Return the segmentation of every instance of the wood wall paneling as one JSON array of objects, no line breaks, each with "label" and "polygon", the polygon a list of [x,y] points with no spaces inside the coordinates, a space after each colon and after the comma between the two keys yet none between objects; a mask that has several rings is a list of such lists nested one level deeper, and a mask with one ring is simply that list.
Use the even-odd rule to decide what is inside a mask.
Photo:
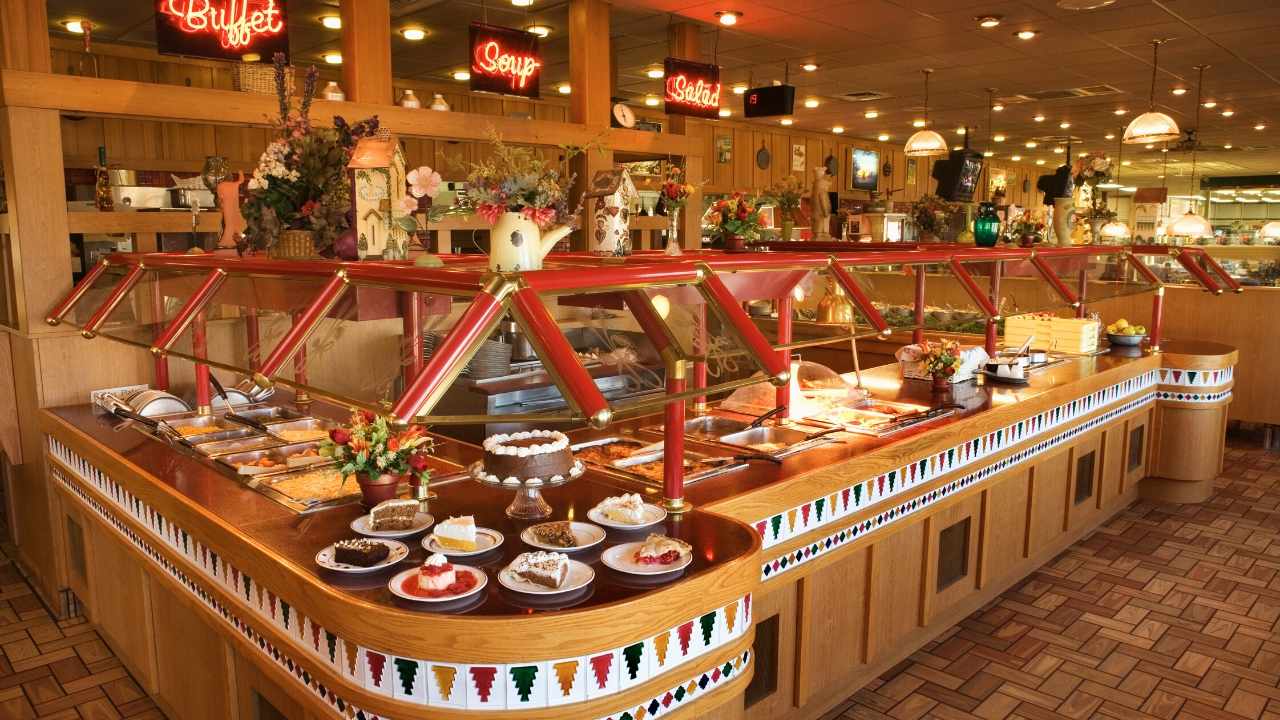
[{"label": "wood wall paneling", "polygon": [[391,25],[390,0],[340,0],[340,13],[342,24],[341,40],[343,87],[347,97],[356,102],[382,104],[392,104]]},{"label": "wood wall paneling", "polygon": [[900,639],[918,628],[920,624],[924,547],[923,522],[915,521],[880,539],[870,546],[869,601],[865,658],[869,662],[897,650]]},{"label": "wood wall paneling", "polygon": [[1034,463],[1032,470],[1031,499],[1030,505],[1028,554],[1033,557],[1054,541],[1065,530],[1070,474],[1070,453],[1064,449]]},{"label": "wood wall paneling", "polygon": [[753,595],[752,614],[757,626],[771,618],[776,617],[778,630],[777,658],[754,658],[753,663],[757,677],[769,665],[777,670],[775,690],[747,708],[747,716],[753,718],[786,718],[794,712],[795,704],[797,653],[799,649],[797,634],[798,623],[797,594],[798,585],[793,582]]},{"label": "wood wall paneling", "polygon": [[1104,431],[1102,439],[1102,454],[1099,475],[1100,488],[1097,494],[1097,507],[1102,508],[1109,507],[1125,489],[1125,475],[1124,471],[1125,455],[1125,427],[1123,423],[1109,427]]},{"label": "wood wall paneling", "polygon": [[1010,471],[994,479],[985,493],[985,504],[982,518],[981,555],[979,566],[979,586],[986,587],[989,583],[1002,581],[1010,571],[1027,557],[1027,528],[1031,471],[1027,467]]},{"label": "wood wall paneling", "polygon": [[49,72],[51,62],[46,4],[45,0],[7,0],[0,4],[0,68],[43,72]]},{"label": "wood wall paneling", "polygon": [[[1101,431],[1094,431],[1083,438],[1072,447],[1070,460],[1067,505],[1067,529],[1074,529],[1091,522],[1098,511],[1098,498],[1100,494],[1100,479],[1103,468],[1103,437]],[[1087,485],[1091,480],[1092,484],[1086,495],[1079,496],[1086,492],[1085,487],[1080,485],[1083,479]],[[1089,478],[1082,478],[1081,472],[1090,472]],[[1092,461],[1086,457],[1092,452]]]}]

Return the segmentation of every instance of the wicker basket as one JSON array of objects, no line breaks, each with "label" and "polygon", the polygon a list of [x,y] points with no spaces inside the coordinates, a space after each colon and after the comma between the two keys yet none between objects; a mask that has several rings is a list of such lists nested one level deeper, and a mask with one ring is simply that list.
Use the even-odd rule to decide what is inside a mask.
[{"label": "wicker basket", "polygon": [[[232,76],[233,88],[238,91],[271,94],[276,92],[274,72],[274,65],[270,63],[240,63],[234,66]],[[295,87],[294,81],[295,75],[293,66],[286,66],[285,71],[285,77],[288,93],[292,94]]]},{"label": "wicker basket", "polygon": [[268,256],[274,259],[294,259],[305,260],[314,258],[316,254],[313,233],[309,230],[289,229],[282,232],[277,242],[268,249]]}]

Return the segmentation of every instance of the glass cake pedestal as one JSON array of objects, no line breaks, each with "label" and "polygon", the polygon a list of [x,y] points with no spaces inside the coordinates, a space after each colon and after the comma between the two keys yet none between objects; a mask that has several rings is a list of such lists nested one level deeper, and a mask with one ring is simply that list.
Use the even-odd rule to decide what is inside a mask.
[{"label": "glass cake pedestal", "polygon": [[469,473],[473,479],[487,486],[514,490],[514,499],[504,511],[509,518],[519,520],[537,520],[551,516],[552,508],[543,497],[541,492],[543,488],[556,487],[567,483],[581,476],[586,469],[581,460],[575,460],[567,476],[555,476],[560,479],[545,480],[537,478],[521,479],[511,478],[499,479],[485,471],[483,462],[478,461],[469,466]]}]

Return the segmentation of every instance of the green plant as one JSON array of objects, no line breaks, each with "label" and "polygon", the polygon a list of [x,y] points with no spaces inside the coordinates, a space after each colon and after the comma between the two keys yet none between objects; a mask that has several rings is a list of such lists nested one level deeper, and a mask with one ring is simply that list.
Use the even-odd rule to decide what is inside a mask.
[{"label": "green plant", "polygon": [[800,208],[802,198],[804,194],[803,182],[797,175],[789,175],[780,179],[765,190],[765,198],[776,205],[784,217],[789,217]]}]

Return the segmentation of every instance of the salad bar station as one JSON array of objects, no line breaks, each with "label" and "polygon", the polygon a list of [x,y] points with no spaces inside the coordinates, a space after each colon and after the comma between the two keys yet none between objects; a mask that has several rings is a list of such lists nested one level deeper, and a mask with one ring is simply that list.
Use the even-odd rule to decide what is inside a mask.
[{"label": "salad bar station", "polygon": [[[897,245],[844,251],[640,253],[606,262],[586,254],[549,254],[536,271],[493,273],[475,256],[440,261],[302,262],[216,255],[118,254],[91,270],[47,319],[146,350],[156,371],[152,387],[104,388],[81,404],[40,411],[51,481],[62,499],[69,534],[68,583],[127,661],[161,664],[184,644],[181,627],[148,622],[107,573],[146,579],[153,598],[178,597],[261,669],[254,692],[288,698],[308,718],[462,718],[816,717],[1139,496],[1198,503],[1216,475],[1236,353],[1231,347],[1162,337],[1162,287],[1140,259],[1150,248],[1107,246],[981,251],[961,246]],[[1210,293],[1238,288],[1213,260],[1189,247],[1182,262]],[[1090,318],[1091,301],[1146,296],[1151,318]],[[892,363],[862,367],[858,347],[907,337]],[[157,693],[217,693],[160,672]],[[485,377],[500,344],[528,356]],[[218,662],[194,646],[185,662]],[[814,360],[839,356],[848,373]],[[491,397],[516,397],[496,412]]]}]

